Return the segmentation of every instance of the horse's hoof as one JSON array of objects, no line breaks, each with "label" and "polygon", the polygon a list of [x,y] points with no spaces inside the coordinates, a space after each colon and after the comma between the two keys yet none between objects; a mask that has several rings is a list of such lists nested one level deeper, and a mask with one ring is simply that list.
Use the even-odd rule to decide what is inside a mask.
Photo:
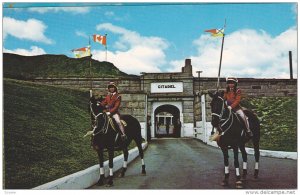
[{"label": "horse's hoof", "polygon": [[242,189],[243,188],[243,184],[242,181],[236,181],[236,188],[238,189]]},{"label": "horse's hoof", "polygon": [[241,181],[245,181],[247,179],[247,175],[242,175],[241,180]]},{"label": "horse's hoof", "polygon": [[104,184],[103,180],[99,181],[97,183],[98,186],[103,186]]},{"label": "horse's hoof", "polygon": [[109,187],[113,186],[113,176],[109,176],[109,178],[106,186]]},{"label": "horse's hoof", "polygon": [[258,179],[258,171],[259,173],[258,169],[255,169],[254,176],[255,179]]},{"label": "horse's hoof", "polygon": [[243,170],[242,178],[240,179],[245,180],[246,180],[247,175],[247,171],[248,170],[244,169]]},{"label": "horse's hoof", "polygon": [[221,184],[223,186],[228,186],[228,180],[223,180]]},{"label": "horse's hoof", "polygon": [[121,178],[125,176],[125,174],[126,170],[128,169],[123,167],[121,173],[119,175],[120,179]]},{"label": "horse's hoof", "polygon": [[104,174],[103,176],[101,175],[97,183],[98,186],[100,186],[104,185]]},{"label": "horse's hoof", "polygon": [[146,175],[145,165],[142,165],[142,175]]},{"label": "horse's hoof", "polygon": [[111,180],[110,179],[106,185],[106,187],[112,187],[113,185],[113,181]]}]

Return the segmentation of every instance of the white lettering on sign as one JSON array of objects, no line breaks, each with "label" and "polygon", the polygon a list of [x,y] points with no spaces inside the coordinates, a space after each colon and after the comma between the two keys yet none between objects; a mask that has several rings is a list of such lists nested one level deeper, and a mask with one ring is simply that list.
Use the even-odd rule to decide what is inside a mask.
[{"label": "white lettering on sign", "polygon": [[181,82],[165,82],[163,83],[151,83],[151,93],[174,93],[183,92],[183,83]]}]

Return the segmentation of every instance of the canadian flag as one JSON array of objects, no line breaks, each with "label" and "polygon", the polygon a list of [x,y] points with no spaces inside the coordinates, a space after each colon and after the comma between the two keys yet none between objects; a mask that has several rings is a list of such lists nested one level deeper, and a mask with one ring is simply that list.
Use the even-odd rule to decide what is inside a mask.
[{"label": "canadian flag", "polygon": [[106,45],[106,36],[98,35],[93,35],[93,39],[95,43],[96,42],[103,44],[101,45]]}]

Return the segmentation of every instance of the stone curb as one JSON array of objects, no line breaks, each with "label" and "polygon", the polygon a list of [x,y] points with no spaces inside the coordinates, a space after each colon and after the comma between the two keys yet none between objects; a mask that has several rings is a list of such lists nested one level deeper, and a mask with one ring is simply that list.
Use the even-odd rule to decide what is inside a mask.
[{"label": "stone curb", "polygon": [[[297,156],[297,152],[293,152],[279,151],[263,150],[260,149],[260,156],[271,157],[287,159],[297,160],[298,159]],[[254,154],[254,149],[252,148],[246,148],[246,152],[249,154],[255,155]]]},{"label": "stone curb", "polygon": [[[280,151],[264,150],[260,149],[260,156],[269,157],[279,158],[288,159],[297,160],[297,152],[292,152]],[[246,148],[247,155],[248,154],[254,155],[254,149],[252,148]],[[214,147],[220,147],[214,142],[209,141],[205,144],[207,144]],[[196,139],[198,139],[197,137]],[[199,140],[201,140],[200,138]]]},{"label": "stone curb", "polygon": [[[207,129],[212,129],[212,127],[210,123],[208,122],[207,121],[205,125],[206,127],[204,131],[207,133],[199,132],[204,128],[201,126],[194,128],[194,138],[199,140],[208,145],[215,147],[219,147],[215,141],[210,141],[210,134],[211,132]],[[298,158],[298,153],[296,152],[277,151],[270,150],[266,150],[260,149],[260,156],[270,157],[288,159],[297,160]],[[248,148],[247,146],[246,151],[247,153],[253,155],[254,155],[254,149],[252,148]]]},{"label": "stone curb", "polygon": [[[36,190],[42,190],[67,189],[84,189],[89,187],[93,185],[98,182],[99,176],[99,166],[98,164],[84,170],[77,172],[47,183],[36,187],[31,189]],[[114,158],[114,166],[113,171],[115,172],[122,168],[123,164],[123,154],[120,155]],[[129,151],[128,162],[128,163],[135,159],[135,158],[139,156],[138,148],[136,147]],[[108,160],[104,162],[105,175],[106,177],[109,175],[108,164]],[[144,149],[148,146],[147,142],[142,144],[143,149]]]}]

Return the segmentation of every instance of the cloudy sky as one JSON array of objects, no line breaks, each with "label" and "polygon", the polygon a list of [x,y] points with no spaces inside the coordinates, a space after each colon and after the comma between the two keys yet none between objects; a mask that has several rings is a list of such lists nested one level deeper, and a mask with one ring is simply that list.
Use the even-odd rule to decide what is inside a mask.
[{"label": "cloudy sky", "polygon": [[[80,48],[88,45],[89,36],[96,34],[107,35],[107,60],[113,63],[121,70],[127,73],[138,75],[142,72],[178,72],[184,64],[184,59],[191,58],[195,77],[197,69],[204,72],[200,76],[209,77],[217,77],[218,71],[222,39],[211,36],[204,30],[223,27],[226,19],[226,24],[221,77],[225,77],[229,75],[239,77],[270,78],[290,78],[288,51],[293,51],[293,66],[294,78],[297,78],[297,3],[231,3],[162,3],[122,3],[43,3],[3,3],[3,52],[15,53],[29,56],[45,54],[61,54],[73,57],[72,49]],[[105,49],[101,44],[91,42],[93,58],[100,61],[105,61]]]}]

